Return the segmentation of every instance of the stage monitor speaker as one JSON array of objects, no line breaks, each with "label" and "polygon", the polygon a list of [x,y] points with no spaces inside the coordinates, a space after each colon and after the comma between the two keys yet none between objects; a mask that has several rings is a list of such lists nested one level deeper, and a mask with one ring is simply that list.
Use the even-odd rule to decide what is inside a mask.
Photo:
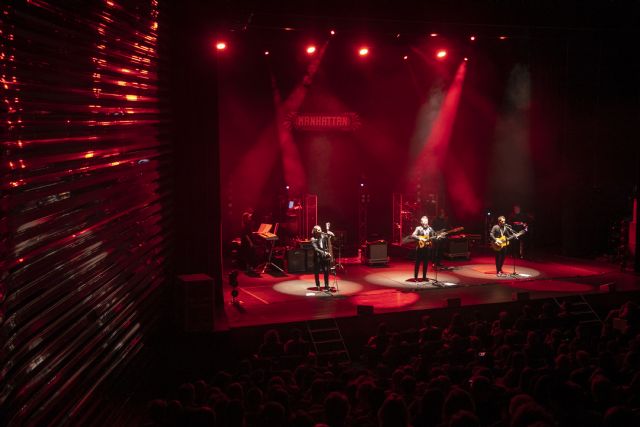
[{"label": "stage monitor speaker", "polygon": [[383,240],[372,242],[367,242],[365,251],[366,264],[387,263],[388,261],[388,257],[387,242]]},{"label": "stage monitor speaker", "polygon": [[214,321],[214,307],[213,294],[214,286],[213,279],[207,275],[203,274],[191,274],[177,276],[177,295],[176,302],[177,320],[179,324],[185,332],[208,332],[213,331]]},{"label": "stage monitor speaker", "polygon": [[448,298],[447,301],[447,307],[452,308],[457,308],[461,307],[461,299],[459,298]]},{"label": "stage monitor speaker", "polygon": [[307,270],[307,251],[304,249],[292,249],[287,252],[287,269],[288,273],[305,273]]},{"label": "stage monitor speaker", "polygon": [[357,314],[360,315],[373,315],[374,313],[374,307],[370,305],[357,305]]}]

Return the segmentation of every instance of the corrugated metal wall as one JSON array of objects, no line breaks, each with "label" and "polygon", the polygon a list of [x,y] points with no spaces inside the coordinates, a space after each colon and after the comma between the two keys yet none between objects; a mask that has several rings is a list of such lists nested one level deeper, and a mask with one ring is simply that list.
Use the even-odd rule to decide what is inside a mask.
[{"label": "corrugated metal wall", "polygon": [[118,376],[144,349],[146,334],[158,316],[158,306],[167,275],[165,266],[169,252],[171,146],[168,137],[168,116],[157,96],[165,89],[159,74],[158,39],[162,24],[157,0],[61,1],[32,0],[0,3],[0,32],[0,107],[2,159],[1,232],[0,332],[2,337],[0,353],[0,424],[31,425],[83,424],[102,409],[95,398],[118,381]]}]

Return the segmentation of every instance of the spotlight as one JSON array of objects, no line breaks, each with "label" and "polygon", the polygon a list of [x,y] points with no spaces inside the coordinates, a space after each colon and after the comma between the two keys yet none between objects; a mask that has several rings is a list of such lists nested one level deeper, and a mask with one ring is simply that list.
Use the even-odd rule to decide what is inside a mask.
[{"label": "spotlight", "polygon": [[366,185],[363,183],[361,183],[360,186],[362,188]]},{"label": "spotlight", "polygon": [[227,46],[225,42],[223,41],[218,41],[216,44],[216,48],[218,51],[225,50]]},{"label": "spotlight", "polygon": [[476,39],[477,38],[473,35],[469,37],[471,38],[470,39],[471,41],[475,41]]},{"label": "spotlight", "polygon": [[290,187],[289,185],[286,185],[285,188],[287,191],[291,188]]},{"label": "spotlight", "polygon": [[444,59],[447,55],[447,51],[443,49],[441,49],[436,52],[436,57],[439,59]]},{"label": "spotlight", "polygon": [[436,33],[432,33],[431,32],[430,37],[436,37],[439,35]]},{"label": "spotlight", "polygon": [[507,36],[501,35],[503,36],[499,36],[499,40],[506,40],[507,38]]},{"label": "spotlight", "polygon": [[409,59],[408,58],[408,55],[404,55],[403,58],[405,60]]},{"label": "spotlight", "polygon": [[465,62],[469,60],[468,59],[467,57],[464,57],[464,60]]},{"label": "spotlight", "polygon": [[315,53],[316,51],[316,46],[312,45],[309,45],[306,49],[307,54],[311,55]]},{"label": "spotlight", "polygon": [[363,57],[368,55],[369,51],[368,47],[362,47],[358,50],[358,54]]},{"label": "spotlight", "polygon": [[333,36],[336,34],[336,31],[332,29],[331,31],[330,29],[330,35]]}]

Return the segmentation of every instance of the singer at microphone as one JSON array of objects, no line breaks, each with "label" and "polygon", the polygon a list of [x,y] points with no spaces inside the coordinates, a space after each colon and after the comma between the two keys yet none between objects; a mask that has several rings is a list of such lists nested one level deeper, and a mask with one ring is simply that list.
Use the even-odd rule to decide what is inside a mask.
[{"label": "singer at microphone", "polygon": [[490,237],[493,241],[494,249],[496,248],[495,253],[496,273],[498,277],[502,277],[506,276],[502,269],[507,253],[508,236],[514,234],[514,233],[510,226],[506,222],[506,218],[503,216],[499,216],[497,224],[493,226],[490,232]]}]

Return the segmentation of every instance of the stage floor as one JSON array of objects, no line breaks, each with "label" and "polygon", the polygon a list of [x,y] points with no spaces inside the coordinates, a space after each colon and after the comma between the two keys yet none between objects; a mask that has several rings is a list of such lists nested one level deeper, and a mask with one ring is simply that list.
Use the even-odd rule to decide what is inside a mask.
[{"label": "stage floor", "polygon": [[[229,304],[231,289],[225,282],[224,291],[226,319],[230,328],[283,323],[335,317],[348,317],[356,314],[358,305],[373,306],[375,314],[446,307],[448,298],[460,298],[462,306],[506,302],[514,300],[518,292],[529,292],[531,299],[537,299],[579,294],[608,292],[607,284],[614,283],[618,291],[634,291],[640,289],[640,281],[636,275],[629,273],[621,273],[615,265],[571,259],[549,258],[533,261],[517,259],[515,269],[519,277],[496,277],[494,259],[491,255],[474,257],[471,261],[448,261],[443,263],[452,269],[437,271],[438,287],[433,282],[437,274],[430,266],[428,275],[430,282],[414,282],[413,277],[413,261],[402,259],[392,259],[386,266],[370,266],[359,264],[345,264],[345,271],[339,271],[336,278],[332,277],[330,282],[335,289],[332,293],[317,292],[313,274],[273,274],[268,271],[259,277],[253,277],[240,273],[238,277],[240,304]],[[509,258],[503,268],[505,272],[513,272],[513,262]]]}]

